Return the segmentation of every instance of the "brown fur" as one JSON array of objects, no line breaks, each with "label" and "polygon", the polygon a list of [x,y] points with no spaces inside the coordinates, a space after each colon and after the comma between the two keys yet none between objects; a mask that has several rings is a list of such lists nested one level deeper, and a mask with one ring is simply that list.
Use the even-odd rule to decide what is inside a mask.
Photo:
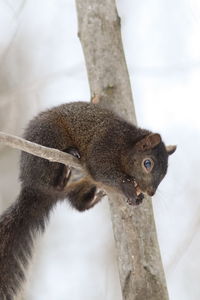
[{"label": "brown fur", "polygon": [[[138,204],[142,202],[143,194],[137,195],[136,181],[141,191],[153,194],[167,171],[168,154],[159,134],[152,134],[149,130],[140,129],[128,123],[110,111],[104,109],[97,105],[81,102],[76,102],[59,106],[41,113],[30,122],[25,132],[24,136],[27,140],[68,152],[80,158],[80,162],[87,168],[90,176],[68,186],[67,184],[70,174],[68,168],[62,164],[49,162],[50,161],[23,152],[21,156],[20,171],[21,191],[16,202],[1,216],[0,223],[0,300],[12,300],[25,276],[23,271],[31,255],[32,239],[38,231],[43,231],[51,209],[58,201],[67,197],[72,206],[79,211],[83,211],[92,207],[100,200],[95,198],[97,191],[97,185],[101,183],[110,187],[123,194],[131,204]],[[155,164],[152,172],[148,174],[141,165],[145,157],[151,157]]]}]

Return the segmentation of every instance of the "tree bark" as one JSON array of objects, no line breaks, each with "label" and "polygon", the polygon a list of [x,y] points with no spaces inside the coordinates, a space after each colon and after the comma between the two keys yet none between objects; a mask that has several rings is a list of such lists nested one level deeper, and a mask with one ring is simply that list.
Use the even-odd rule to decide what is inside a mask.
[{"label": "tree bark", "polygon": [[[115,0],[76,0],[78,16],[79,30],[78,34],[82,45],[85,58],[91,92],[91,96],[95,102],[99,103],[105,107],[111,109],[123,117],[131,122],[136,123],[135,113],[128,73],[125,60],[121,38],[120,27],[120,19],[117,13]],[[109,195],[109,199],[112,222],[117,251],[117,256],[122,293],[124,300],[168,300],[168,295],[156,232],[152,207],[151,199],[147,199],[138,207],[132,207],[127,205],[122,197],[118,196]]]}]

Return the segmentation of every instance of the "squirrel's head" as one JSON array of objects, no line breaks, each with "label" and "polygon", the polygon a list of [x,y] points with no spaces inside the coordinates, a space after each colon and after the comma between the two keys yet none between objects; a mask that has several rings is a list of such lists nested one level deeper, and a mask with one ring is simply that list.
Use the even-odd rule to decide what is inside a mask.
[{"label": "squirrel's head", "polygon": [[128,152],[125,158],[124,165],[126,173],[134,178],[136,183],[135,183],[137,194],[144,193],[148,194],[150,196],[154,195],[159,184],[166,174],[168,165],[168,157],[175,152],[177,146],[165,146],[162,140],[160,135],[156,133],[157,134],[150,134],[144,137],[137,142],[135,144]]}]

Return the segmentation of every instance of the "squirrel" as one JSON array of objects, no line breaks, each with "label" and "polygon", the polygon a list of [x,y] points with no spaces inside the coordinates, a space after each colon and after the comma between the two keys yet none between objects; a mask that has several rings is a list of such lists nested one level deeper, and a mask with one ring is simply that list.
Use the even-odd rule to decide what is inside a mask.
[{"label": "squirrel", "polygon": [[32,252],[33,240],[37,232],[43,232],[51,210],[57,202],[66,198],[75,209],[83,211],[92,207],[99,201],[98,192],[98,187],[102,184],[124,195],[129,204],[136,205],[141,203],[145,194],[153,196],[159,184],[167,172],[168,158],[176,149],[176,145],[166,147],[158,133],[153,133],[148,130],[139,128],[129,123],[111,111],[105,109],[98,104],[83,102],[73,102],[55,107],[41,113],[31,120],[23,135],[25,139],[45,146],[55,148],[68,153],[78,158],[81,164],[87,169],[89,176],[72,183],[68,183],[71,173],[70,168],[62,164],[49,161],[24,152],[21,153],[20,166],[20,172],[21,190],[15,203],[10,206],[0,218],[0,300],[11,300],[18,291],[25,277],[25,270]]}]

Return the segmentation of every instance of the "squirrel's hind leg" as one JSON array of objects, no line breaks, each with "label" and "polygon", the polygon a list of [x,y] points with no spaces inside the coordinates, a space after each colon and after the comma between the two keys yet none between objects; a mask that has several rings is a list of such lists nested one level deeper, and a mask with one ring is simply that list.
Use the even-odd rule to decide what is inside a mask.
[{"label": "squirrel's hind leg", "polygon": [[98,191],[97,186],[88,179],[88,177],[84,177],[84,178],[76,182],[70,184],[66,189],[66,196],[68,199],[71,205],[79,211],[84,211],[91,208],[101,200],[104,195],[103,191]]},{"label": "squirrel's hind leg", "polygon": [[[64,197],[65,195],[68,199],[71,205],[79,211],[84,211],[91,208],[100,201],[103,197],[105,195],[103,191],[97,189],[97,186],[93,183],[89,177],[85,177],[78,181],[74,182],[73,182],[68,185],[68,182],[71,176],[71,168],[62,164],[60,164],[55,183],[55,188],[59,191],[64,192]],[[80,155],[78,149],[74,147],[70,147],[62,151],[69,153],[74,156],[80,159]]]},{"label": "squirrel's hind leg", "polygon": [[56,190],[61,191],[63,191],[65,188],[71,176],[71,171],[70,167],[63,165],[60,166],[59,174],[56,180],[55,185]]},{"label": "squirrel's hind leg", "polygon": [[[71,176],[71,168],[63,164],[60,164],[59,171],[58,169],[58,174],[55,181],[55,188],[60,191],[64,190]],[[74,147],[70,147],[62,151],[70,154],[78,158],[80,158],[80,155],[78,149]]]}]

